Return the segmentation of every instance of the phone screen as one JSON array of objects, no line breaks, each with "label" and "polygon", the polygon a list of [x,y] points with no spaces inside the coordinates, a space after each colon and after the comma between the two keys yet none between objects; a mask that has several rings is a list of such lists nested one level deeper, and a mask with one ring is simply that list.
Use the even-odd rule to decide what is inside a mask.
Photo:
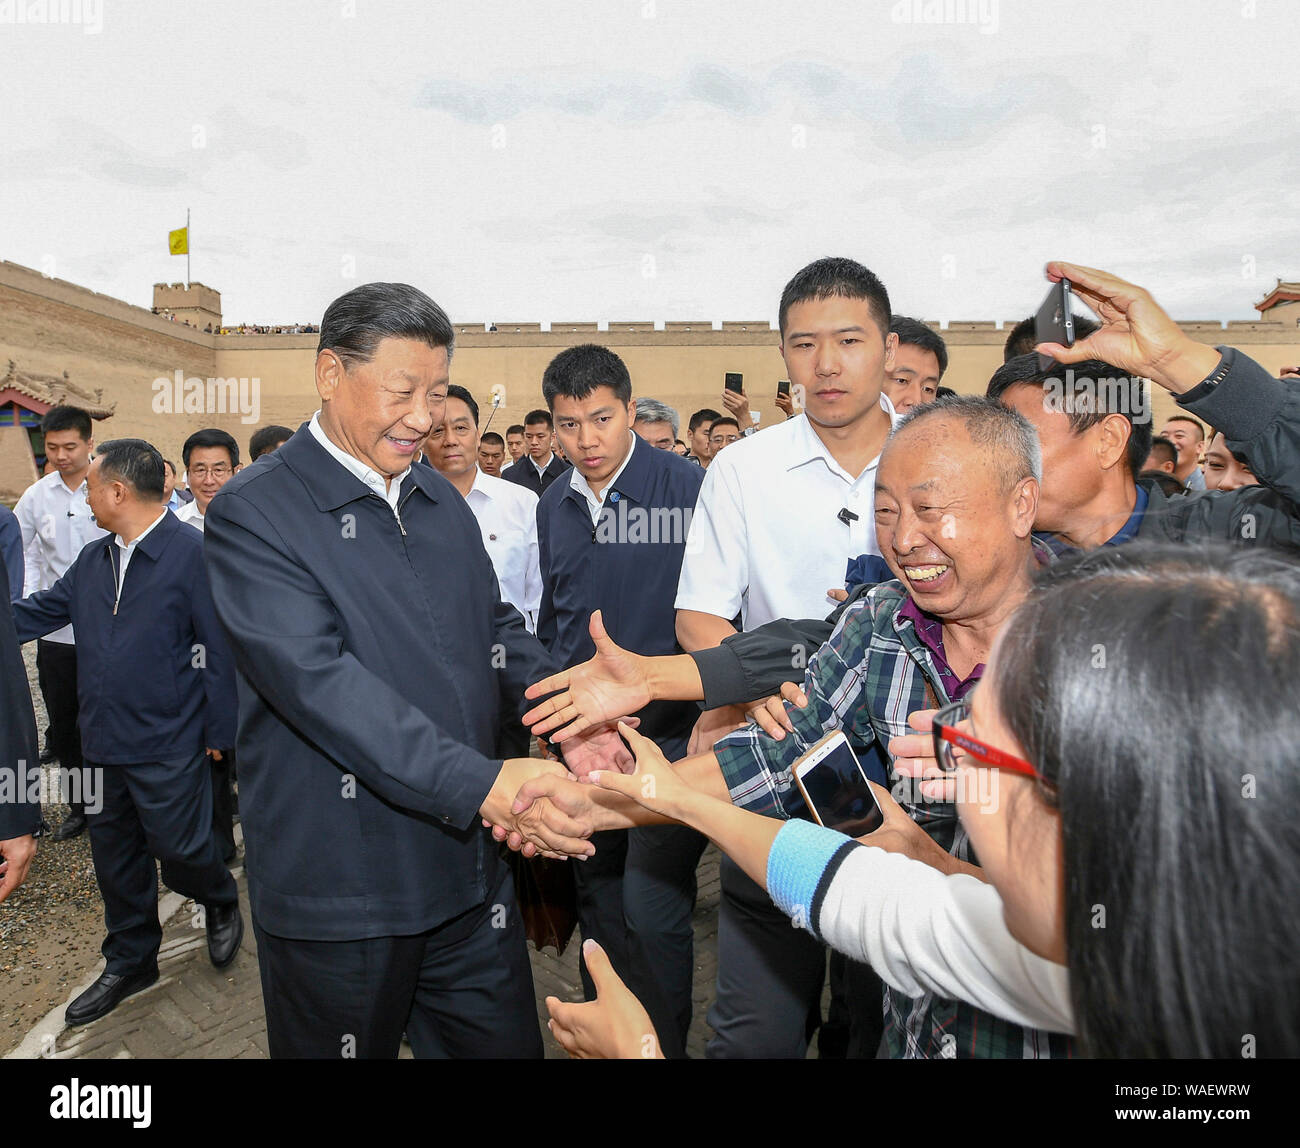
[{"label": "phone screen", "polygon": [[733,373],[729,372],[724,374],[724,383],[725,389],[737,393],[743,393],[743,375],[740,373]]},{"label": "phone screen", "polygon": [[800,777],[809,802],[814,806],[822,824],[850,836],[858,837],[874,831],[883,823],[883,817],[867,779],[852,750],[846,742],[841,742],[829,754]]},{"label": "phone screen", "polygon": [[789,380],[778,380],[777,389],[777,394],[790,394],[791,385]]},{"label": "phone screen", "polygon": [[[1038,343],[1055,343],[1064,346],[1072,346],[1074,342],[1073,315],[1071,309],[1071,293],[1069,280],[1063,279],[1051,286],[1045,300],[1035,316],[1035,338]],[[1050,371],[1059,364],[1050,356],[1038,353],[1039,370]]]}]

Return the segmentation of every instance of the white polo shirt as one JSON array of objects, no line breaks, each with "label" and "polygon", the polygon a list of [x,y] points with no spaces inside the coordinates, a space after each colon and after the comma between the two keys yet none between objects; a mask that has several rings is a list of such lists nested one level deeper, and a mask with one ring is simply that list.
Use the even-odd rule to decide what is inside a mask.
[{"label": "white polo shirt", "polygon": [[173,512],[179,520],[195,527],[202,532],[204,528],[204,514],[199,510],[197,498],[189,502],[185,503]]},{"label": "white polo shirt", "polygon": [[[848,561],[863,554],[878,554],[874,518],[874,488],[879,455],[857,476],[849,475],[834,459],[804,413],[731,444],[717,454],[707,470],[691,523],[675,607],[730,619],[740,613],[743,631],[751,630],[777,618],[822,618],[836,606],[826,590],[844,585]],[[895,426],[900,419],[884,394],[880,402]],[[858,516],[841,522],[841,509]]]},{"label": "white polo shirt", "polygon": [[496,573],[502,598],[519,610],[530,633],[535,631],[542,590],[539,562],[536,515],[539,499],[532,491],[515,483],[485,474],[476,467],[474,482],[466,500],[479,525],[484,544]]}]

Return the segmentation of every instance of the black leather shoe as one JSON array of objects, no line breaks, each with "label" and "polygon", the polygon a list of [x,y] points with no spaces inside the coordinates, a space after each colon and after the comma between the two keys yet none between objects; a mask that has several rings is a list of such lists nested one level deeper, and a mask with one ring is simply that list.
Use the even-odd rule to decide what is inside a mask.
[{"label": "black leather shoe", "polygon": [[71,839],[80,835],[87,828],[87,820],[83,814],[74,814],[65,819],[51,837],[52,841],[61,841]]},{"label": "black leather shoe", "polygon": [[228,966],[236,956],[243,938],[244,927],[237,903],[228,905],[209,906],[205,907],[208,950],[212,964],[219,969]]},{"label": "black leather shoe", "polygon": [[69,1025],[80,1025],[97,1019],[111,1012],[123,999],[148,987],[157,981],[159,971],[155,968],[150,971],[127,975],[116,975],[105,972],[84,992],[69,1005],[65,1013],[65,1022]]}]

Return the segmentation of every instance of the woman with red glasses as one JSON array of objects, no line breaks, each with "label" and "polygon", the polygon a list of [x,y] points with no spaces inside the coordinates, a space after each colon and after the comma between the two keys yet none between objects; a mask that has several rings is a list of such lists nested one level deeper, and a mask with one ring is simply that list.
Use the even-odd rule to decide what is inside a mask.
[{"label": "woman with red glasses", "polygon": [[[921,861],[928,839],[879,787],[887,822],[863,844],[808,822],[761,818],[682,784],[651,742],[628,730],[638,775],[594,774],[591,780],[704,832],[756,879],[795,921],[849,956],[866,961],[895,989],[960,998],[1028,1027],[1075,1032],[1085,1056],[1241,1058],[1247,1038],[1256,1057],[1300,1055],[1297,905],[1300,901],[1300,770],[1296,769],[1300,727],[1293,696],[1300,673],[1300,565],[1274,551],[1138,545],[1097,550],[1049,571],[1000,636],[982,681],[970,698],[936,713],[934,735],[940,777],[957,804],[986,878],[941,874]],[[598,1002],[570,1006],[551,999],[552,1029],[565,1048],[589,1055],[644,1055],[648,1019],[610,971]],[[1214,650],[1216,666],[1188,674],[1190,660]]]}]

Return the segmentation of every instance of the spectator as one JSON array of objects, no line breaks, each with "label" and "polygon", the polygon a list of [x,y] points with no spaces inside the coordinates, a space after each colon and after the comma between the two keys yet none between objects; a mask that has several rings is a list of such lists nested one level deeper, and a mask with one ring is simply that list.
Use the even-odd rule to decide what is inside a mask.
[{"label": "spectator", "polygon": [[1162,436],[1154,436],[1151,441],[1151,446],[1146,460],[1142,468],[1144,472],[1155,471],[1161,471],[1169,475],[1174,475],[1178,459],[1178,448],[1171,440]]},{"label": "spectator", "polygon": [[680,422],[677,412],[666,404],[658,400],[650,398],[639,398],[636,405],[637,416],[633,428],[635,432],[657,449],[673,450]]},{"label": "spectator", "polygon": [[182,448],[183,461],[194,498],[177,512],[177,518],[203,531],[207,509],[213,497],[240,468],[238,444],[229,433],[217,428],[206,428],[195,432],[188,437]]},{"label": "spectator", "polygon": [[709,427],[709,437],[711,457],[710,462],[714,461],[721,450],[726,446],[739,440],[742,436],[742,431],[738,420],[729,416],[723,416],[713,421]]},{"label": "spectator", "polygon": [[565,473],[570,467],[553,452],[553,423],[551,414],[545,409],[537,409],[529,412],[524,421],[527,452],[526,461],[521,461],[502,476],[507,480],[529,489],[539,498],[557,477]]},{"label": "spectator", "polygon": [[[55,469],[26,490],[15,507],[24,542],[24,596],[50,589],[68,570],[87,543],[106,534],[96,523],[87,500],[87,481],[93,446],[91,418],[83,409],[60,404],[45,414],[42,423],[46,456]],[[37,644],[38,681],[49,719],[47,740],[64,773],[80,782],[82,765],[77,648],[71,624],[41,636]],[[82,785],[69,784],[70,814],[53,834],[55,842],[75,837],[85,830],[84,802],[77,799]]]},{"label": "spectator", "polygon": [[244,933],[235,882],[223,864],[214,833],[207,759],[215,747],[233,745],[236,707],[233,667],[214,612],[203,562],[203,542],[163,507],[164,466],[160,453],[143,439],[121,439],[102,446],[88,472],[88,499],[96,520],[114,533],[91,540],[56,583],[15,606],[17,635],[26,641],[74,623],[80,637],[81,734],[98,807],[89,806],[92,853],[106,912],[105,972],[69,1005],[64,1020],[75,1026],[109,1013],[123,998],[155,982],[162,932],[158,918],[154,857],[161,861],[164,883],[204,906],[209,956],[219,969],[233,961]]},{"label": "spectator", "polygon": [[915,406],[936,400],[940,381],[948,366],[948,355],[943,338],[921,321],[896,314],[891,318],[890,332],[899,338],[894,352],[892,369],[887,369],[884,393],[898,414],[906,414]]},{"label": "spectator", "polygon": [[293,432],[290,428],[273,424],[258,429],[250,438],[249,447],[250,462],[255,461],[260,457],[275,450],[292,436]]},{"label": "spectator", "polygon": [[687,456],[706,468],[712,456],[709,440],[709,427],[715,419],[722,417],[720,412],[709,408],[703,408],[693,413],[688,422],[688,438],[689,452]]},{"label": "spectator", "polygon": [[685,443],[680,439],[675,439],[672,449],[678,455],[685,458],[688,453],[688,449]]},{"label": "spectator", "polygon": [[503,466],[502,471],[508,470],[511,466],[519,462],[526,452],[525,429],[522,424],[513,424],[507,428],[506,437],[506,444],[509,457]]},{"label": "spectator", "polygon": [[164,472],[165,476],[164,489],[164,503],[167,508],[175,512],[191,500],[193,496],[179,490],[177,486],[177,474],[173,461],[164,458]]},{"label": "spectator", "polygon": [[[676,653],[674,602],[691,516],[703,477],[700,470],[653,446],[633,431],[640,409],[632,397],[632,382],[625,363],[609,348],[588,343],[563,350],[546,368],[541,385],[560,440],[576,463],[566,482],[557,482],[543,496],[536,515],[544,587],[537,634],[561,666],[587,659],[595,650],[589,618],[598,610],[607,633],[641,655]],[[630,833],[613,833],[594,840],[596,854],[574,870],[582,936],[599,938],[618,968],[631,977],[649,1006],[671,1056],[683,1056],[692,1012],[694,874],[706,841],[682,827],[652,827]],[[699,707],[682,701],[653,704],[636,713],[642,725],[674,757],[684,753]],[[588,996],[595,991],[584,964],[579,965]]]},{"label": "spectator", "polygon": [[501,477],[502,465],[506,455],[506,444],[501,435],[491,431],[487,431],[480,436],[478,460],[479,469],[484,473],[492,477]]},{"label": "spectator", "polygon": [[1206,490],[1206,481],[1199,465],[1205,442],[1205,429],[1198,420],[1190,416],[1180,414],[1172,416],[1161,430],[1161,435],[1174,443],[1178,451],[1178,464],[1172,473],[1192,491]]},{"label": "spectator", "polygon": [[[878,790],[887,826],[859,843],[799,820],[783,824],[741,815],[683,784],[650,743],[629,730],[640,776],[601,774],[598,783],[706,832],[764,884],[795,923],[873,965],[903,994],[951,993],[1015,1022],[1077,1033],[1082,1055],[1112,1059],[1232,1059],[1250,1033],[1252,1054],[1272,1058],[1300,1056],[1294,1018],[1300,1003],[1292,967],[1300,859],[1289,821],[1300,791],[1292,750],[1300,729],[1279,691],[1300,672],[1300,579],[1292,562],[1227,551],[1138,546],[1061,565],[1040,583],[1008,622],[978,690],[947,713],[945,727],[966,726],[962,742],[936,739],[963,821],[984,862],[989,886],[941,874],[922,862],[927,843]],[[560,1043],[586,1055],[616,1055],[647,1027],[610,977],[599,1004],[577,1007],[548,999]],[[1169,658],[1236,646],[1244,633],[1257,634],[1258,674],[1168,677]],[[1213,856],[1180,826],[1208,824],[1232,847]],[[1251,762],[1251,781],[1274,795],[1265,807],[1242,799],[1239,761]],[[1197,723],[1133,723],[1132,714],[1161,711],[1202,715]],[[1098,907],[1125,926],[1099,929]],[[1096,673],[1095,650],[1111,652],[1104,674]],[[1180,974],[1169,978],[1168,954],[1179,954]],[[1170,880],[1198,893],[1171,897]],[[1261,862],[1275,879],[1257,880]]]},{"label": "spectator", "polygon": [[1251,469],[1245,453],[1238,451],[1230,451],[1227,447],[1223,432],[1219,431],[1213,437],[1205,455],[1204,472],[1207,490],[1232,491],[1248,486],[1259,486],[1259,481]]}]

